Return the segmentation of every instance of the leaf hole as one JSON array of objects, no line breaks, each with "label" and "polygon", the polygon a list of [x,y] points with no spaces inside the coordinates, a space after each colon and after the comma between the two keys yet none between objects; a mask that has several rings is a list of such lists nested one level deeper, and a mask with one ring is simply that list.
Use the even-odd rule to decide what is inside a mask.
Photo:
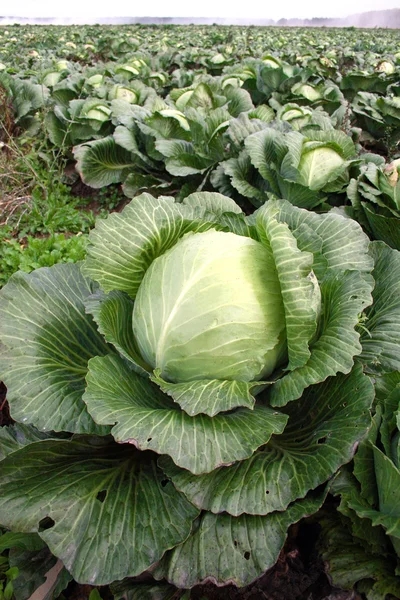
[{"label": "leaf hole", "polygon": [[51,518],[49,517],[45,517],[39,521],[39,525],[38,530],[40,532],[50,529],[55,525],[55,521]]},{"label": "leaf hole", "polygon": [[97,493],[96,499],[102,503],[103,503],[107,495],[107,491],[106,490],[102,490]]},{"label": "leaf hole", "polygon": [[270,492],[269,490],[266,490],[266,491],[267,496]]},{"label": "leaf hole", "polygon": [[238,544],[237,540],[234,540],[234,546],[237,547],[238,545]]},{"label": "leaf hole", "polygon": [[152,437],[149,437],[147,440],[147,442],[151,442],[152,441]]},{"label": "leaf hole", "polygon": [[250,558],[250,552],[246,551],[244,554],[244,556],[245,560],[249,560]]},{"label": "leaf hole", "polygon": [[167,479],[163,479],[161,482],[162,487],[164,487],[168,484],[169,480]]},{"label": "leaf hole", "polygon": [[318,439],[317,443],[320,444],[325,444],[327,440],[327,437],[325,436],[323,437]]}]

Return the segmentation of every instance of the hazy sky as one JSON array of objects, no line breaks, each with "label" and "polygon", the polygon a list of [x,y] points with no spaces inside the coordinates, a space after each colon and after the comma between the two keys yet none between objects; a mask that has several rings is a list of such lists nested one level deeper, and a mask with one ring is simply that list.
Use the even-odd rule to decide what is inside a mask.
[{"label": "hazy sky", "polygon": [[256,0],[235,1],[229,0],[201,0],[197,1],[179,0],[152,0],[145,2],[135,2],[131,0],[70,0],[59,2],[44,0],[0,0],[0,16],[51,17],[49,16],[76,18],[80,20],[85,17],[150,16],[225,17],[252,17],[276,19],[294,17],[302,18],[317,17],[343,17],[354,13],[395,8],[399,8],[399,0],[336,0],[329,2],[318,0],[284,0],[280,2]]}]

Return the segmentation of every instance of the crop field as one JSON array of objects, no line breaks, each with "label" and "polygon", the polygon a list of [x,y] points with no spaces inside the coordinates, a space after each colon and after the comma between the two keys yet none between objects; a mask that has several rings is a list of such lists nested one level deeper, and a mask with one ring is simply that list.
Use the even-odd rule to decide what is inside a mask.
[{"label": "crop field", "polygon": [[400,594],[400,30],[203,26],[14,26],[0,27],[0,548],[0,600],[89,600],[399,600]]}]

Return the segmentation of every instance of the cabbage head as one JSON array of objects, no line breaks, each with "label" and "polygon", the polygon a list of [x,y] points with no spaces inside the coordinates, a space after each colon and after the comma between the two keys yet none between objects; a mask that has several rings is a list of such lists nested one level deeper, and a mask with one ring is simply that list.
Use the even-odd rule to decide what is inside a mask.
[{"label": "cabbage head", "polygon": [[162,377],[173,382],[193,381],[200,378],[251,381],[270,375],[277,365],[285,349],[285,321],[283,303],[277,274],[271,251],[259,242],[236,234],[212,230],[201,233],[188,233],[172,248],[153,262],[146,273],[140,286],[133,311],[133,331],[142,355],[150,366],[159,370]]},{"label": "cabbage head", "polygon": [[14,275],[0,293],[0,376],[7,386],[10,409],[16,425],[0,428],[0,525],[16,532],[36,532],[76,581],[101,586],[150,571],[152,578],[184,590],[206,581],[247,586],[276,563],[290,525],[319,510],[326,494],[326,483],[351,457],[370,426],[375,379],[400,369],[400,253],[381,242],[370,242],[358,223],[334,212],[317,215],[283,200],[270,200],[249,217],[231,199],[216,193],[200,192],[176,202],[170,197],[137,196],[120,212],[99,220],[91,234],[87,258],[82,264],[63,264]]}]

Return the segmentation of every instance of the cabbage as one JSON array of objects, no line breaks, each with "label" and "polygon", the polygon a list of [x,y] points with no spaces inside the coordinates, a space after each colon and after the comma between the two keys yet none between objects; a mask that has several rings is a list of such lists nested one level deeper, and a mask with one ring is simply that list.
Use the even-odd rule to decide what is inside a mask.
[{"label": "cabbage", "polygon": [[279,282],[271,251],[255,240],[230,233],[212,231],[185,235],[175,246],[152,263],[141,283],[133,312],[133,330],[142,355],[151,366],[160,370],[162,377],[173,382],[188,381],[202,378],[253,381],[268,376],[276,367],[285,350],[285,317]]},{"label": "cabbage", "polygon": [[[101,586],[151,571],[154,578],[187,590],[206,580],[246,587],[276,563],[291,525],[320,509],[335,472],[349,461],[370,427],[375,380],[400,369],[400,253],[381,242],[370,242],[358,223],[335,212],[319,214],[296,207],[286,200],[269,200],[248,217],[232,199],[216,193],[199,192],[177,201],[170,197],[136,196],[123,210],[98,221],[91,232],[87,258],[83,264],[64,264],[13,275],[0,294],[0,378],[5,382],[15,427],[0,427],[0,523],[11,531],[37,533],[76,581]],[[336,149],[335,139],[304,139],[300,134],[288,139],[307,151]],[[98,108],[89,98],[72,104],[80,116]]]}]

